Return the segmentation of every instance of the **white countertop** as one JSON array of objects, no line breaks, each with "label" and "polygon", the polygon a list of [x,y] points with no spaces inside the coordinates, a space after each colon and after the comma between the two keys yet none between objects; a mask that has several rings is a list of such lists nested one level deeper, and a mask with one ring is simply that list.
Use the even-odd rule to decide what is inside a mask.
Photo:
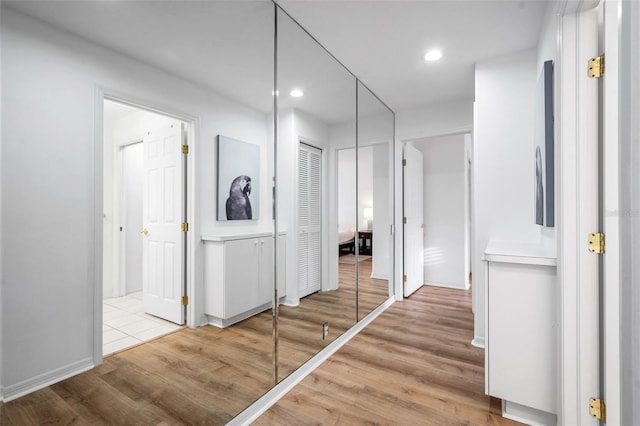
[{"label": "white countertop", "polygon": [[491,240],[487,245],[484,253],[483,260],[491,262],[495,262],[525,264],[549,266],[557,266],[557,259],[555,247],[546,246],[539,243],[523,241],[507,241]]}]

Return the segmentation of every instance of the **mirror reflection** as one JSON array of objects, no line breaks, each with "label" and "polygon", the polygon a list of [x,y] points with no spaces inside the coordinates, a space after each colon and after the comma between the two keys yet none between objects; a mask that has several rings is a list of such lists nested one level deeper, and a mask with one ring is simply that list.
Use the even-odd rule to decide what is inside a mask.
[{"label": "mirror reflection", "polygon": [[[56,284],[78,297],[74,326],[66,322],[64,338],[73,337],[55,359],[30,350],[32,364],[16,367],[7,362],[11,374],[2,385],[21,389],[21,383],[40,377],[39,365],[47,364],[56,372],[81,360],[105,365],[89,370],[91,384],[108,376],[119,385],[134,377],[158,401],[157,408],[180,401],[182,413],[193,414],[194,423],[212,419],[212,423],[225,423],[332,342],[388,297],[393,253],[390,236],[393,115],[330,54],[274,3],[265,0],[190,2],[166,1],[76,2],[52,1],[2,1],[3,64],[13,95],[2,95],[14,117],[40,116],[38,128],[9,122],[7,143],[24,139],[25,172],[48,174],[63,196],[32,187],[31,194],[51,202],[51,220],[63,223],[79,216],[80,237],[60,227],[41,228],[42,234],[53,241],[71,237],[74,268],[83,260],[93,281],[60,279]],[[11,359],[23,359],[19,345],[6,345]],[[189,402],[175,397],[186,388],[197,389]],[[146,379],[173,386],[169,392],[146,384]],[[40,102],[24,103],[23,92]],[[142,345],[142,335],[155,340]],[[62,153],[65,161],[49,161]],[[29,403],[22,400],[4,409]],[[60,325],[62,316],[50,315]]]},{"label": "mirror reflection", "polygon": [[392,145],[394,134],[394,114],[362,83],[358,82],[358,118],[357,122],[358,132],[357,157],[358,181],[357,203],[358,229],[357,233],[358,257],[358,319],[361,319],[386,300],[392,293],[390,285],[393,268],[393,237],[392,233],[393,201],[393,183],[391,173],[393,169],[393,156]]},{"label": "mirror reflection", "polygon": [[[282,10],[278,9],[277,62],[278,107],[277,122],[278,133],[277,148],[277,230],[286,234],[286,248],[276,256],[286,259],[286,293],[278,317],[278,378],[284,378],[353,325],[356,319],[355,261],[339,262],[340,243],[335,230],[346,225],[355,228],[355,214],[344,220],[338,213],[342,205],[341,195],[348,189],[349,202],[354,208],[356,183],[355,162],[349,176],[339,169],[337,150],[355,146],[355,130],[356,114],[355,103],[356,79],[318,44]],[[355,257],[355,250],[352,242],[350,256]]]}]

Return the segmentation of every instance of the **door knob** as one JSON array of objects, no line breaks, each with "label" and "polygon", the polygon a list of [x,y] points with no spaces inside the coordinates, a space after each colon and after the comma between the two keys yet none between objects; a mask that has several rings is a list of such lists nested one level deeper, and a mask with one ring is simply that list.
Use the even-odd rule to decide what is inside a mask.
[{"label": "door knob", "polygon": [[142,234],[147,235],[149,232],[147,228],[145,228],[139,232]]}]

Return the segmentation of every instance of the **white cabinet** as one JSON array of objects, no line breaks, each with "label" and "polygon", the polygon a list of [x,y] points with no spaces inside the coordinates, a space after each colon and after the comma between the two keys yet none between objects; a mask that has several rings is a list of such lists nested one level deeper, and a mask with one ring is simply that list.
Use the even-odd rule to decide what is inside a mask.
[{"label": "white cabinet", "polygon": [[[235,323],[271,307],[274,293],[274,244],[272,234],[254,234],[250,235],[220,236],[203,236],[205,263],[204,269],[205,291],[205,311],[211,324],[222,327]],[[285,239],[279,234],[278,239],[278,276],[279,298],[284,297],[285,282],[284,255]]]},{"label": "white cabinet", "polygon": [[487,329],[485,355],[486,394],[503,399],[503,415],[526,423],[541,424],[556,424],[558,409],[559,336],[558,301],[560,293],[557,286],[555,252],[533,244],[508,242],[490,242],[485,252],[486,318]]}]

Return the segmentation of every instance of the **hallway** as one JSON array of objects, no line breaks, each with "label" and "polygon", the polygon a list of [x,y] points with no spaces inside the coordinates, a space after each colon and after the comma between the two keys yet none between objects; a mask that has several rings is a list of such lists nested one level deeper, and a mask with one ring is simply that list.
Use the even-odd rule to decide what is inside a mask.
[{"label": "hallway", "polygon": [[[395,303],[257,420],[254,424],[465,424],[516,424],[500,416],[500,401],[484,395],[484,364],[483,351],[470,345],[473,333],[470,291],[425,286],[408,299]],[[269,388],[272,378],[268,326],[270,322],[270,310],[233,327],[221,330],[214,327],[187,328],[125,351],[108,356],[102,366],[0,406],[0,423],[8,425],[85,422],[92,424],[133,424],[169,422],[173,424],[224,424]],[[267,348],[259,363],[248,358],[247,351]],[[225,349],[228,345],[248,345],[244,351]],[[319,297],[331,296],[333,292],[319,293]],[[297,354],[301,361],[310,354]]]},{"label": "hallway", "polygon": [[473,315],[471,311],[471,291],[424,286],[410,297],[394,304],[299,384],[253,424],[260,425],[287,424],[319,424],[328,425],[349,424],[456,425],[463,424],[486,425],[511,425],[519,423],[500,417],[500,400],[484,395],[484,351],[470,345],[473,335]]}]

